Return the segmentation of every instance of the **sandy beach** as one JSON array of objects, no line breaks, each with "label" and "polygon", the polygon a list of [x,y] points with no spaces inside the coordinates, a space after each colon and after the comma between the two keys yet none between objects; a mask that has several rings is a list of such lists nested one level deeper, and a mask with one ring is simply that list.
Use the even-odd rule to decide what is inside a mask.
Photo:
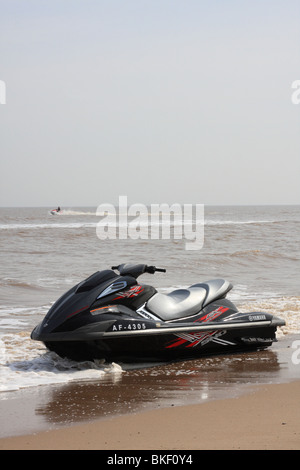
[{"label": "sandy beach", "polygon": [[300,408],[299,404],[300,388],[300,380],[289,383],[262,385],[240,397],[212,401],[198,405],[178,406],[142,412],[65,427],[54,430],[0,439],[0,450],[6,450],[182,450],[211,450],[215,449],[224,450],[300,450]]}]

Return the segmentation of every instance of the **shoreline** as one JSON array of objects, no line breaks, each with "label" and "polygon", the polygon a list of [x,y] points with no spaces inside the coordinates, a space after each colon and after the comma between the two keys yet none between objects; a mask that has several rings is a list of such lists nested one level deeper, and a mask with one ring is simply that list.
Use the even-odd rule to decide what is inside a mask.
[{"label": "shoreline", "polygon": [[218,399],[202,403],[135,412],[130,414],[98,420],[20,436],[6,437],[0,439],[0,450],[183,450],[300,450],[300,408],[299,404],[300,388],[300,379],[290,382],[264,385],[260,384],[237,398]]}]

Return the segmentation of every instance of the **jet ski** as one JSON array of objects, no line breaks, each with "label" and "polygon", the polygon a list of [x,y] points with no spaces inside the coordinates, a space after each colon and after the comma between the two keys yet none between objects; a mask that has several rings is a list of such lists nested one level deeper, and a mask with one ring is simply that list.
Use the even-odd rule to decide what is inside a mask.
[{"label": "jet ski", "polygon": [[33,340],[42,341],[50,351],[55,351],[59,356],[67,357],[76,361],[100,359],[128,362],[136,362],[148,360],[175,360],[208,355],[267,348],[276,340],[276,329],[285,324],[283,320],[265,312],[241,313],[226,296],[233,287],[231,283],[223,279],[215,279],[194,284],[187,288],[176,289],[168,293],[161,293],[149,285],[138,283],[137,278],[143,273],[167,272],[163,269],[143,264],[122,264],[105,270],[96,272],[61,296],[52,306],[41,323],[30,333]]},{"label": "jet ski", "polygon": [[61,213],[61,209],[59,206],[58,208],[50,210],[50,214],[55,215],[59,214]]}]

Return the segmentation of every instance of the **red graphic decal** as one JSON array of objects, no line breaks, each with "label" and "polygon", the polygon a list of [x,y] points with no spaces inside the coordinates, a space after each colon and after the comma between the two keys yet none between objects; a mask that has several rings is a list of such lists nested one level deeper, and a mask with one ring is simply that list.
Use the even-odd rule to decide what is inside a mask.
[{"label": "red graphic decal", "polygon": [[140,286],[135,286],[130,289],[124,292],[119,293],[117,298],[116,296],[113,300],[115,300],[123,298],[129,298],[138,296],[138,295],[145,289]]},{"label": "red graphic decal", "polygon": [[88,308],[90,306],[86,305],[88,306],[85,306],[78,310],[68,315],[67,318],[69,318],[84,310]]},{"label": "red graphic decal", "polygon": [[203,333],[188,333],[176,334],[180,339],[174,341],[165,348],[172,348],[180,346],[184,344],[185,344],[185,347],[193,347],[197,345],[207,339],[216,332],[207,332]]},{"label": "red graphic decal", "polygon": [[[186,343],[186,339],[180,338],[182,339],[176,340],[174,340],[174,342],[165,347],[168,348],[172,348],[177,347],[185,343]],[[177,336],[179,336],[178,334]]]},{"label": "red graphic decal", "polygon": [[[178,347],[184,344],[186,348],[194,347],[200,344],[202,345],[207,343],[211,341],[216,341],[217,343],[217,338],[225,333],[225,331],[218,331],[214,330],[216,331],[211,331],[195,333],[196,332],[176,334],[179,339],[176,339],[167,345],[166,348],[171,348]],[[200,318],[194,321],[197,322],[201,322],[205,323],[210,322],[214,320],[229,309],[228,307],[220,306],[216,310],[212,311]]]},{"label": "red graphic decal", "polygon": [[196,320],[194,321],[197,322],[209,322],[214,320],[219,317],[222,313],[226,312],[230,308],[221,306],[217,309],[211,312]]},{"label": "red graphic decal", "polygon": [[175,334],[179,339],[175,340],[165,347],[168,348],[172,348],[177,347],[183,345],[187,348],[198,346],[200,344],[201,346],[208,343],[212,341],[223,345],[228,344],[233,344],[228,341],[222,340],[218,338],[226,333],[226,329],[221,331],[213,331],[202,333],[201,332],[197,333],[187,333]]}]

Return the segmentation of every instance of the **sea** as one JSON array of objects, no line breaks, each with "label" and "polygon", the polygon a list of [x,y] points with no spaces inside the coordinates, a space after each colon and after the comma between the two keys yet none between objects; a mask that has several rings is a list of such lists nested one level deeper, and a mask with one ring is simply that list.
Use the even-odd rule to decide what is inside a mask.
[{"label": "sea", "polygon": [[[259,355],[243,354],[232,357],[207,358],[171,364],[135,366],[101,361],[76,363],[46,350],[43,344],[30,339],[30,332],[43,318],[53,303],[67,290],[96,271],[124,263],[144,263],[166,269],[166,273],[145,274],[139,280],[144,283],[153,285],[158,291],[163,292],[216,278],[227,279],[234,286],[228,297],[243,311],[266,311],[285,319],[286,325],[278,330],[278,342],[269,350],[285,354],[285,369],[290,369],[292,353],[297,360],[295,345],[299,347],[300,317],[300,205],[242,206],[204,206],[203,244],[196,249],[188,249],[183,229],[181,237],[175,237],[171,227],[169,238],[163,237],[163,226],[157,237],[117,237],[99,237],[99,215],[96,207],[66,207],[53,216],[49,207],[0,208],[0,401],[36,394],[40,397],[55,386],[56,404],[58,391],[72,390],[68,414],[74,406],[79,420],[95,413],[95,406],[87,411],[83,405],[74,405],[74,391],[94,397],[97,389],[97,402],[112,413],[136,408],[138,404],[171,402],[175,404],[182,403],[190,392],[190,401],[209,398],[209,383],[231,383],[244,380],[238,370],[247,375],[255,369],[257,381],[268,380],[268,374],[274,377],[274,362],[278,363],[278,355],[264,351]],[[48,421],[58,423],[61,418],[49,418],[49,400],[43,405]],[[183,225],[196,223],[192,216],[191,220],[184,219]],[[158,225],[166,224],[166,218],[160,218]],[[112,227],[119,229],[117,216]],[[136,399],[129,396],[130,389]],[[93,397],[88,403],[95,403]],[[65,423],[66,416],[60,421]]]}]

